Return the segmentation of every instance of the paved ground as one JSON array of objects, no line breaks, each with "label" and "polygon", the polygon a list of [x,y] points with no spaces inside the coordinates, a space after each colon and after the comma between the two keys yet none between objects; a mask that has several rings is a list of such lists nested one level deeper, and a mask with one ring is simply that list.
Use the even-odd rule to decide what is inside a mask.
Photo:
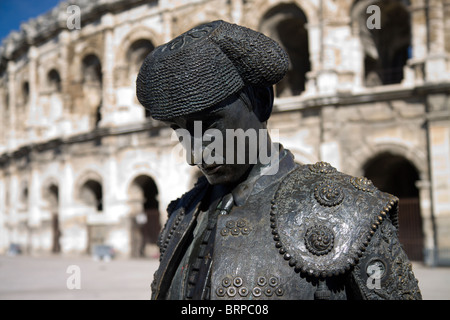
[{"label": "paved ground", "polygon": [[[158,260],[143,259],[127,260],[116,260],[109,262],[95,261],[87,257],[75,258],[54,256],[44,257],[17,256],[13,257],[7,256],[0,256],[0,300],[12,299],[17,300],[27,299],[40,300],[54,299],[63,300],[67,299],[102,300],[148,300],[150,296],[150,284],[153,278],[153,274],[158,265]],[[420,285],[424,299],[450,300],[450,268],[427,268],[420,264],[414,264],[413,269]],[[76,287],[79,283],[80,289],[70,289],[67,287]]]},{"label": "paved ground", "polygon": [[[88,257],[78,258],[61,257],[53,256],[48,257],[6,256],[0,256],[0,299],[37,299],[42,300],[53,299],[64,300],[68,299],[103,300],[109,299],[116,300],[146,300],[150,299],[150,285],[153,278],[153,273],[158,265],[158,260],[114,260],[110,262],[96,261]],[[79,274],[79,282],[76,281],[77,274]],[[81,285],[80,289],[76,289],[77,284]],[[69,266],[76,266],[75,268]]]}]

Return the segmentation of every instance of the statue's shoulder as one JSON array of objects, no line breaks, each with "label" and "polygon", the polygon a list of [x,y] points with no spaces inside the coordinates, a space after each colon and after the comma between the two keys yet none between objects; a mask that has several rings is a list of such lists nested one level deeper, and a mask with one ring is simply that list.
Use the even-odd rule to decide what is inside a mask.
[{"label": "statue's shoulder", "polygon": [[367,178],[351,176],[340,172],[326,162],[319,162],[311,165],[302,165],[287,175],[280,184],[272,200],[271,212],[272,232],[276,247],[292,267],[302,272],[315,276],[332,276],[344,273],[357,263],[378,227],[384,220],[389,219],[396,225],[398,199],[392,195],[379,191]]}]

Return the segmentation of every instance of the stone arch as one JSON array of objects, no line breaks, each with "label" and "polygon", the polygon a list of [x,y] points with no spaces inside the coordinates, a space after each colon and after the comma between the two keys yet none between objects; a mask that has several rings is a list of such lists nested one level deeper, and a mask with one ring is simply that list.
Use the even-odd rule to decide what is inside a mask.
[{"label": "stone arch", "polygon": [[427,163],[426,154],[417,149],[409,145],[406,143],[384,143],[368,144],[354,152],[348,162],[347,167],[348,173],[355,176],[363,176],[363,169],[362,165],[366,163],[377,154],[388,153],[401,156],[409,161],[417,168],[420,180],[429,180],[429,175],[426,163]]},{"label": "stone arch", "polygon": [[93,53],[87,53],[82,57],[80,66],[81,78],[81,84],[87,113],[90,117],[90,128],[97,127],[101,119],[101,109],[103,101],[102,102],[103,91],[102,93],[103,82],[102,65],[101,60],[97,54]]},{"label": "stone arch", "polygon": [[[90,185],[86,185],[89,181],[93,181],[99,183],[97,184],[103,185],[103,180],[101,175],[95,171],[91,169],[90,169],[80,174],[80,175],[76,181],[74,188],[75,196],[74,198],[80,203],[84,203],[82,200],[83,196],[81,193],[83,187],[85,186],[89,187],[94,186],[91,184]],[[96,207],[98,210],[97,206]]]},{"label": "stone arch", "polygon": [[417,169],[411,161],[401,155],[386,151],[385,152],[377,153],[363,164],[363,175],[367,177],[381,190],[395,195],[399,197],[405,196],[409,197],[414,196],[418,196],[418,191],[414,183],[419,180],[419,174]]},{"label": "stone arch", "polygon": [[78,195],[79,199],[83,204],[93,208],[99,213],[103,211],[103,187],[101,183],[97,180],[91,179],[87,179],[78,191]]},{"label": "stone arch", "polygon": [[159,207],[158,194],[158,189],[153,178],[145,174],[136,175],[128,186],[128,202],[131,209],[130,215],[131,221],[130,220],[131,255],[136,257],[145,255],[147,245],[155,245],[161,228]]},{"label": "stone arch", "polygon": [[419,177],[418,169],[406,158],[400,155],[389,152],[377,153],[363,165],[364,175],[371,180],[376,187],[381,190],[388,193],[393,194],[399,198],[399,205],[400,211],[398,220],[399,222],[399,239],[410,260],[419,261],[423,261],[424,239],[423,226],[420,202],[420,196],[417,184]]},{"label": "stone arch", "polygon": [[133,82],[145,58],[150,52],[154,50],[155,47],[152,41],[145,38],[140,38],[132,42],[127,51],[126,56],[128,63],[128,75],[132,77]]},{"label": "stone arch", "polygon": [[53,178],[50,178],[43,184],[42,189],[42,197],[46,203],[46,210],[50,213],[51,233],[51,253],[57,253],[61,252],[61,248],[60,239],[61,235],[59,214],[59,187],[57,179]]},{"label": "stone arch", "polygon": [[29,188],[28,183],[26,180],[22,180],[19,186],[18,202],[20,211],[25,212],[27,212],[29,207],[28,205],[29,197]]},{"label": "stone arch", "polygon": [[46,75],[46,89],[53,93],[55,92],[60,93],[62,89],[61,84],[62,80],[60,74],[56,68],[53,68],[49,69]]},{"label": "stone arch", "polygon": [[285,0],[275,2],[271,0],[266,0],[262,1],[258,1],[252,3],[247,11],[245,22],[246,26],[253,29],[258,30],[260,23],[263,19],[264,15],[268,12],[273,8],[280,5],[288,5],[293,4],[299,7],[305,14],[307,20],[309,24],[315,25],[319,23],[318,8],[312,1],[305,1],[297,0],[289,1]]},{"label": "stone arch", "polygon": [[47,199],[47,197],[51,196],[49,193],[50,190],[52,186],[58,186],[59,184],[58,180],[57,178],[53,176],[49,176],[49,177],[43,179],[45,179],[41,186],[41,194],[43,199]]},{"label": "stone arch", "polygon": [[300,6],[294,3],[283,3],[283,2],[272,7],[267,11],[262,16],[258,26],[258,30],[275,40],[281,45],[288,54],[289,58],[289,69],[286,75],[280,82],[275,85],[275,93],[278,97],[298,95],[305,90],[306,80],[306,74],[311,70],[309,50],[309,40],[308,31],[306,27],[308,21],[305,13]]},{"label": "stone arch", "polygon": [[[409,8],[410,4],[409,0],[357,0],[352,5],[350,14],[353,33],[359,36],[363,49],[364,81],[366,86],[373,86],[400,83],[403,79],[403,69],[406,65],[407,61],[411,56],[412,36],[411,17]],[[376,5],[380,10],[380,28],[367,28],[367,20],[371,16],[365,12],[369,5]]]},{"label": "stone arch", "polygon": [[86,245],[85,249],[88,254],[94,254],[94,250],[97,245],[102,245],[106,243],[108,237],[109,227],[103,223],[95,222],[98,217],[102,221],[104,211],[103,200],[103,180],[101,175],[92,169],[88,169],[78,176],[74,185],[75,200],[79,209],[80,213],[84,216],[85,222],[80,222],[77,226],[80,231],[85,231],[82,238],[78,241],[82,241]]},{"label": "stone arch", "polygon": [[[429,197],[429,192],[423,192],[423,190],[419,190],[421,183],[427,185],[429,178],[429,174],[427,166],[426,154],[406,143],[379,143],[377,144],[368,144],[357,152],[351,157],[352,161],[347,163],[350,174],[357,176],[364,176],[367,170],[367,165],[380,156],[389,156],[398,159],[403,159],[405,163],[409,163],[411,167],[415,169],[417,173],[417,180],[409,183],[414,185],[418,189],[416,195],[408,196],[400,199],[400,223],[407,226],[410,221],[416,221],[416,234],[420,235],[413,240],[404,238],[399,240],[405,243],[412,243],[413,248],[415,246],[415,253],[410,250],[411,257],[415,260],[419,260],[423,259],[423,247],[425,243],[433,243],[434,229],[425,227],[428,220],[429,211],[428,204],[431,200]],[[406,233],[411,232],[411,228],[406,230]],[[387,192],[393,192],[390,188]],[[422,239],[419,237],[422,232]],[[419,247],[416,246],[419,242]],[[394,189],[394,196],[396,192]]]},{"label": "stone arch", "polygon": [[158,34],[149,28],[140,26],[133,29],[124,36],[120,41],[121,45],[118,47],[115,71],[115,80],[116,86],[130,86],[129,79],[129,62],[127,58],[128,53],[131,47],[136,41],[143,40],[149,41],[152,44],[153,48],[163,43],[162,37]]},{"label": "stone arch", "polygon": [[89,53],[84,55],[81,60],[81,66],[82,82],[91,84],[94,83],[102,83],[102,66],[101,61],[98,55],[93,53]]},{"label": "stone arch", "polygon": [[43,98],[41,103],[42,107],[42,116],[50,120],[54,120],[58,119],[63,115],[64,111],[63,99],[62,90],[62,81],[61,76],[59,70],[55,67],[50,67],[46,72],[45,77],[43,82],[43,86],[45,86],[45,90],[42,96]]},{"label": "stone arch", "polygon": [[30,87],[29,82],[30,81],[26,80],[22,82],[21,89],[21,98],[24,105],[26,105],[29,103],[30,93]]},{"label": "stone arch", "polygon": [[103,53],[99,48],[92,46],[85,45],[85,46],[78,50],[78,47],[74,54],[72,64],[68,67],[70,68],[70,72],[73,76],[73,79],[78,83],[82,83],[84,76],[82,72],[83,68],[83,60],[88,56],[96,56],[100,62],[100,65],[103,65]]}]

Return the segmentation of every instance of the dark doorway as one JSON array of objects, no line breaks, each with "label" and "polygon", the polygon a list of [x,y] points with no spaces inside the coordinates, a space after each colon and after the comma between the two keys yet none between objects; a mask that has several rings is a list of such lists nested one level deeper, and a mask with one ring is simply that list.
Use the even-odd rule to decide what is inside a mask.
[{"label": "dark doorway", "polygon": [[[89,179],[82,186],[80,192],[80,198],[82,202],[89,210],[89,214],[103,214],[103,197],[102,186],[99,182],[95,180]],[[92,249],[97,245],[101,245],[105,243],[107,236],[107,227],[104,225],[96,225],[88,225],[87,230],[88,238],[87,253],[90,254],[92,253]]]},{"label": "dark doorway", "polygon": [[141,257],[145,255],[145,247],[149,244],[156,244],[161,227],[160,221],[159,204],[157,199],[158,193],[157,187],[152,178],[145,175],[140,175],[134,179],[130,187],[130,198],[133,205],[133,210],[131,226],[131,248],[132,256]]},{"label": "dark doorway", "polygon": [[[411,57],[411,28],[410,5],[409,0],[387,0],[379,1],[375,0],[370,2],[362,1],[355,1],[352,11],[352,19],[358,23],[360,39],[364,50],[364,69],[365,67],[364,82],[367,87],[400,83],[404,79],[403,69]],[[380,23],[379,28],[375,27],[371,28],[367,27],[367,21],[374,15],[366,12],[368,5],[376,5],[379,9],[379,16],[376,16],[376,20]]]},{"label": "dark doorway", "polygon": [[310,69],[308,34],[306,27],[307,19],[305,13],[295,4],[292,3],[288,4],[281,4],[268,11],[264,16],[260,25],[259,30],[268,36],[279,42],[281,46],[285,49],[289,57],[290,66],[286,75],[275,87],[275,92],[278,97],[298,95],[305,90],[306,78],[306,74]]},{"label": "dark doorway", "polygon": [[376,187],[382,191],[395,195],[399,198],[399,239],[410,260],[417,261],[423,261],[423,242],[422,221],[420,211],[419,193],[415,184],[419,177],[417,170],[408,160],[403,157],[386,152],[377,156],[368,162],[364,167],[365,176],[373,182]]},{"label": "dark doorway", "polygon": [[[129,64],[128,75],[132,80],[132,85],[135,86],[135,80],[142,64],[147,55],[155,48],[153,44],[150,40],[144,39],[139,39],[131,44],[127,52],[126,57]],[[144,108],[145,115],[146,119],[150,117],[150,113],[148,109]]]},{"label": "dark doorway", "polygon": [[52,239],[52,250],[51,248],[52,253],[60,253],[61,249],[60,244],[60,239],[61,233],[59,223],[59,191],[56,185],[52,184],[47,191],[47,199],[51,213],[51,217]]}]

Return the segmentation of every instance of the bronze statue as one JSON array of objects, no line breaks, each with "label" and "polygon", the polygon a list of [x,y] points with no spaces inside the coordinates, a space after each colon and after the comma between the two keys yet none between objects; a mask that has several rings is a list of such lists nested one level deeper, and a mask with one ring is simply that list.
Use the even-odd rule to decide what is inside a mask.
[{"label": "bronze statue", "polygon": [[[137,97],[155,119],[164,121],[179,133],[181,142],[188,152],[188,163],[197,165],[203,173],[194,188],[168,206],[168,221],[159,237],[160,263],[152,284],[152,299],[420,299],[421,295],[409,261],[398,240],[398,198],[380,191],[366,178],[356,178],[339,172],[328,163],[320,162],[310,165],[298,165],[289,151],[271,141],[265,126],[273,107],[273,85],[282,79],[288,68],[288,56],[276,42],[258,32],[222,21],[215,21],[195,28],[154,50],[144,61],[137,79]],[[230,130],[246,134],[228,139],[223,138]],[[203,137],[212,131],[208,139],[197,139],[196,130]],[[268,161],[260,161],[265,153],[271,154]],[[256,156],[247,151],[256,145]]]}]

